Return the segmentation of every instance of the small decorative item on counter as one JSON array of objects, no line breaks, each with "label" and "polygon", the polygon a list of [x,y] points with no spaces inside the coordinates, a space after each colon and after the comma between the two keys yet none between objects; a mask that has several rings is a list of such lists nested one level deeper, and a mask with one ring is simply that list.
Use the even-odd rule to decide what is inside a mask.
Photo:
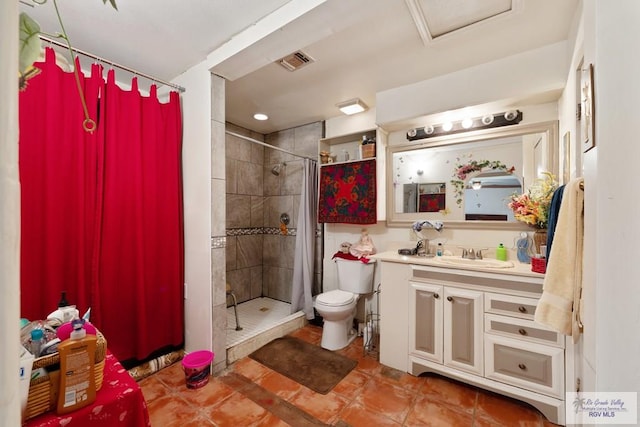
[{"label": "small decorative item on counter", "polygon": [[531,258],[531,271],[539,273],[546,273],[546,258],[541,257],[538,253],[536,256]]},{"label": "small decorative item on counter", "polygon": [[370,158],[375,157],[376,153],[376,142],[375,138],[370,139],[365,135],[364,134],[363,139],[361,146],[362,158]]},{"label": "small decorative item on counter", "polygon": [[503,244],[501,242],[496,250],[496,259],[502,261],[507,261],[507,251]]},{"label": "small decorative item on counter", "polygon": [[322,164],[325,164],[330,163],[330,152],[326,151],[320,151],[319,156],[320,154],[320,160]]}]

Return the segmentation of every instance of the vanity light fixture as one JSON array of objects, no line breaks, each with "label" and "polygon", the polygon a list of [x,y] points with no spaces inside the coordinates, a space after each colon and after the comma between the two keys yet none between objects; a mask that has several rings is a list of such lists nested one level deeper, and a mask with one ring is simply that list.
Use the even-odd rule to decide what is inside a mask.
[{"label": "vanity light fixture", "polygon": [[466,117],[468,118],[463,119],[461,123],[461,125],[464,129],[468,129],[472,127],[473,125],[473,119]]},{"label": "vanity light fixture", "polygon": [[264,121],[268,119],[268,117],[266,114],[262,113],[257,113],[253,115],[254,119],[261,121]]},{"label": "vanity light fixture", "polygon": [[366,111],[368,108],[366,104],[358,98],[353,99],[336,104],[343,114],[350,115]]},{"label": "vanity light fixture", "polygon": [[430,124],[420,127],[411,129],[406,133],[406,138],[410,141],[470,131],[506,126],[518,124],[522,121],[523,115],[521,111],[517,110],[510,110],[506,112],[487,114],[474,118],[465,118],[464,120],[452,122],[449,121],[441,124]]}]

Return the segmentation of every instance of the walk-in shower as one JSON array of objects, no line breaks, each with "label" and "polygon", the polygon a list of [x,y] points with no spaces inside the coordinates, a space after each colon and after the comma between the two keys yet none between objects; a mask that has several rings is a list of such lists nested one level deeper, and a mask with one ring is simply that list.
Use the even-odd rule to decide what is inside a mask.
[{"label": "walk-in shower", "polygon": [[[291,312],[294,298],[296,309],[300,302],[294,291],[294,283],[302,285],[300,280],[294,281],[294,276],[300,273],[300,264],[310,265],[301,261],[296,262],[298,239],[308,235],[297,215],[291,215],[287,224],[282,219],[282,212],[297,213],[304,195],[302,190],[308,176],[309,158],[315,162],[316,158],[299,153],[317,153],[317,143],[324,136],[321,122],[264,136],[266,143],[227,129],[226,177],[226,279],[237,298],[237,313],[242,330],[236,330],[236,318],[233,305],[227,303],[226,352],[228,364],[243,357],[270,340],[303,326],[307,322],[303,311]],[[321,254],[317,254],[313,276],[311,287],[320,283],[321,271],[314,271],[322,266]],[[317,228],[313,247],[321,247],[321,229]],[[263,151],[256,147],[263,146]]]}]

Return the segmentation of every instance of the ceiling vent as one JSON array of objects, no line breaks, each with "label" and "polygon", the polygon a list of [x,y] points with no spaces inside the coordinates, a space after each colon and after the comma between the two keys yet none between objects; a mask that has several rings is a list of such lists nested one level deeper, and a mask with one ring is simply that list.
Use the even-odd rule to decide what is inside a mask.
[{"label": "ceiling vent", "polygon": [[297,70],[308,64],[315,62],[315,60],[301,51],[297,51],[277,61],[283,67],[292,72]]}]

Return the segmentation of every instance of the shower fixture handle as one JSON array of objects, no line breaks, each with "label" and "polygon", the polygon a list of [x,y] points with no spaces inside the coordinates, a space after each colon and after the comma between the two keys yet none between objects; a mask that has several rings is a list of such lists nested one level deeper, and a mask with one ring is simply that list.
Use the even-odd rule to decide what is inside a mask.
[{"label": "shower fixture handle", "polygon": [[282,213],[280,216],[280,222],[285,225],[288,225],[290,221],[290,218],[288,214],[286,213]]}]

